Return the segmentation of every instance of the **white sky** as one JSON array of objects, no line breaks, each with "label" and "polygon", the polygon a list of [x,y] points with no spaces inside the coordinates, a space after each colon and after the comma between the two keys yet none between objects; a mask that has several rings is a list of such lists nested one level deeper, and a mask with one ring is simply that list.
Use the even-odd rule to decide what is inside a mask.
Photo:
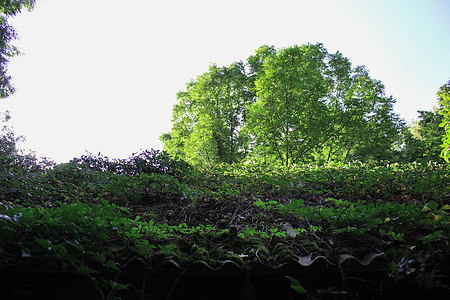
[{"label": "white sky", "polygon": [[408,121],[417,118],[417,110],[428,110],[437,105],[436,91],[450,79],[450,17],[450,0],[380,0],[376,1],[300,0],[232,0],[225,1],[203,0],[157,1],[147,0],[37,0],[37,7],[31,12],[23,12],[10,21],[21,38],[15,43],[25,54],[12,60],[8,68],[18,92],[6,100],[0,101],[0,111],[9,110],[16,135],[25,135],[27,142],[21,146],[33,150],[40,156],[49,157],[60,163],[90,152],[96,155],[99,151],[111,158],[124,158],[141,149],[163,149],[158,137],[171,129],[171,115],[177,92],[184,89],[187,82],[205,72],[212,61],[221,66],[245,59],[264,43],[279,48],[298,44],[322,42],[329,52],[341,51],[355,65],[365,65],[373,78],[379,79],[386,87],[386,93],[398,100],[394,110]]}]

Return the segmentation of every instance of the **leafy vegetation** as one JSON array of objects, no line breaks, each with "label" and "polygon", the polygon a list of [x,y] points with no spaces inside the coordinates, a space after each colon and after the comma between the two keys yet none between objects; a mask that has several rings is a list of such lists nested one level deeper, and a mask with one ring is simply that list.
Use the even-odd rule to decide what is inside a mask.
[{"label": "leafy vegetation", "polygon": [[17,14],[24,8],[31,10],[35,4],[35,0],[3,0],[0,4],[0,99],[9,97],[15,90],[11,81],[11,77],[7,73],[7,65],[11,57],[17,55],[20,51],[14,46],[10,44],[17,36],[15,31],[8,22],[8,18]]},{"label": "leafy vegetation", "polygon": [[437,108],[432,111],[419,111],[419,120],[412,126],[405,128],[404,136],[405,148],[404,156],[407,161],[416,161],[420,160],[423,161],[428,160],[439,161],[441,150],[440,146],[442,143],[443,128],[439,127],[442,122],[442,116]]},{"label": "leafy vegetation", "polygon": [[[398,282],[428,278],[427,286],[437,288],[447,286],[438,270],[447,263],[450,181],[448,165],[414,163],[381,165],[354,163],[345,164],[280,166],[256,164],[249,161],[235,165],[222,164],[204,170],[172,159],[164,152],[150,150],[137,153],[125,160],[110,160],[105,157],[85,156],[60,165],[35,161],[24,164],[25,158],[13,151],[1,153],[3,169],[8,172],[1,185],[0,198],[1,268],[14,276],[1,277],[12,293],[25,295],[34,291],[21,286],[20,278],[32,269],[70,272],[87,277],[102,298],[115,298],[130,289],[130,283],[121,278],[136,259],[155,266],[169,259],[186,269],[195,261],[202,260],[212,267],[218,267],[225,261],[232,261],[246,271],[259,264],[274,266],[309,255],[326,257],[330,262],[337,262],[341,255],[363,256],[369,253],[382,253],[388,261],[386,275],[380,287]],[[295,290],[307,293],[298,280],[287,276]],[[344,286],[336,286],[337,290],[346,291]]]},{"label": "leafy vegetation", "polygon": [[167,151],[172,155],[180,157],[197,166],[211,166],[218,163],[235,163],[248,158],[274,162],[286,165],[310,162],[322,163],[335,162],[346,162],[352,159],[367,160],[389,159],[393,156],[394,146],[400,142],[400,133],[404,125],[402,120],[393,111],[394,98],[384,96],[384,87],[380,81],[370,78],[368,71],[362,66],[353,67],[348,59],[338,52],[331,54],[320,43],[277,49],[263,45],[245,62],[240,61],[225,67],[211,66],[210,70],[187,84],[186,91],[178,93],[178,101],[173,110],[173,126],[171,132],[160,136]]},{"label": "leafy vegetation", "polygon": [[[382,296],[405,283],[412,284],[411,295],[422,288],[444,294],[449,288],[450,165],[439,159],[440,154],[448,163],[449,123],[448,83],[437,92],[440,107],[431,112],[421,111],[418,123],[408,127],[392,110],[394,99],[385,96],[382,83],[371,78],[363,66],[354,67],[340,52],[330,54],[320,43],[277,49],[263,45],[245,62],[237,62],[225,67],[213,65],[177,95],[179,101],[174,108],[172,132],[162,135],[167,151],[144,150],[124,160],[89,155],[61,164],[23,154],[15,145],[20,140],[8,126],[3,126],[0,138],[0,298],[31,299],[49,295],[39,294],[41,286],[35,282],[41,276],[73,274],[75,279],[83,278],[92,289],[90,296],[96,299],[121,299],[154,296],[153,290],[161,290],[160,281],[155,280],[146,287],[149,269],[152,273],[169,261],[182,270],[175,278],[168,277],[169,285],[160,298],[171,299],[185,271],[199,261],[210,269],[217,269],[231,263],[246,274],[244,293],[250,300],[255,297],[249,277],[252,270],[261,265],[274,270],[293,262],[304,267],[320,259],[339,269],[341,281],[332,283],[315,281],[312,285],[296,274],[285,273],[282,277],[292,290],[290,295],[315,299],[325,296],[355,298],[361,293],[353,284],[356,280]],[[6,97],[14,91],[6,72],[7,59],[18,52],[10,44],[16,34],[6,21],[24,8],[31,9],[36,1],[3,1],[0,7],[0,98]],[[350,276],[349,258],[355,259],[382,277],[372,275],[367,278]],[[145,265],[137,277],[129,276],[138,265]],[[384,259],[381,267],[375,266],[376,257]],[[69,290],[55,296],[67,299]],[[8,113],[1,117],[8,121]]]},{"label": "leafy vegetation", "polygon": [[445,132],[442,138],[443,143],[442,144],[442,150],[441,154],[444,159],[448,162],[450,162],[450,82],[446,83],[448,84],[443,85],[437,93],[441,109],[440,112],[443,117],[442,123],[438,126],[445,128]]}]

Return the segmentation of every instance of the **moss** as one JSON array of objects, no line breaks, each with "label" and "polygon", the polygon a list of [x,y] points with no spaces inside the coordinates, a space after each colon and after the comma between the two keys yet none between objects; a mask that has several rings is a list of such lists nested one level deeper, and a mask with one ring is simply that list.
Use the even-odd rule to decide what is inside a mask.
[{"label": "moss", "polygon": [[191,249],[191,252],[194,258],[198,260],[200,260],[209,261],[210,257],[209,251],[205,248],[198,245],[193,245]]},{"label": "moss", "polygon": [[174,259],[180,258],[182,252],[181,251],[178,245],[174,243],[170,243],[166,245],[158,245],[158,249],[153,256],[156,257],[163,257],[167,258]]},{"label": "moss", "polygon": [[293,251],[293,247],[289,245],[283,243],[279,243],[277,244],[276,244],[273,251],[274,253],[275,260],[278,262],[283,262],[288,261],[294,258],[298,257],[298,255]]},{"label": "moss", "polygon": [[305,239],[300,242],[300,243],[308,253],[315,252],[320,252],[321,250],[321,249],[317,244],[317,243],[311,241],[306,239]]},{"label": "moss", "polygon": [[250,251],[249,252],[249,257],[254,258],[252,259],[256,262],[268,262],[272,260],[273,258],[271,255],[271,253],[264,243],[258,241],[257,243],[253,244]]},{"label": "moss", "polygon": [[229,259],[235,262],[239,265],[242,266],[244,265],[244,261],[242,257],[240,255],[235,253],[231,251],[230,250],[227,254],[228,258]]},{"label": "moss", "polygon": [[158,214],[158,213],[153,211],[149,211],[144,214],[143,219],[144,219],[148,220],[157,219],[159,215]]}]

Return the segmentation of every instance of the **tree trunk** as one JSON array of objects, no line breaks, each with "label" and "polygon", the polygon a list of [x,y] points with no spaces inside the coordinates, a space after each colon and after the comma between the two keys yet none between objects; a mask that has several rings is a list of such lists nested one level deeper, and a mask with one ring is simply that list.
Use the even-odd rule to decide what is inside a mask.
[{"label": "tree trunk", "polygon": [[344,158],[344,163],[346,163],[349,153],[350,152],[352,148],[354,143],[352,141],[351,143]]},{"label": "tree trunk", "polygon": [[327,163],[329,163],[329,162],[333,148],[334,143],[332,141],[330,148],[327,159]]}]

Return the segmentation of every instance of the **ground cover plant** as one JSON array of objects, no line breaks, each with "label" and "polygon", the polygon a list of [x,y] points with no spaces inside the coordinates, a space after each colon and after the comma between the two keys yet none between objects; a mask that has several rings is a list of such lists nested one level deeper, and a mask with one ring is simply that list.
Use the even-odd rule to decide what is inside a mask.
[{"label": "ground cover plant", "polygon": [[[388,164],[365,164],[357,162],[345,164],[284,166],[257,164],[250,162],[231,165],[223,164],[207,169],[199,169],[180,161],[172,160],[166,153],[152,150],[138,153],[125,160],[111,160],[105,157],[85,156],[65,164],[55,165],[32,162],[18,164],[5,158],[2,162],[7,175],[2,181],[0,195],[1,271],[5,297],[36,297],[36,290],[23,279],[29,274],[42,272],[75,274],[85,280],[97,298],[126,298],[124,293],[149,293],[124,276],[137,260],[151,269],[169,260],[186,270],[197,260],[218,269],[227,261],[248,272],[259,265],[275,268],[290,262],[321,257],[337,265],[346,257],[366,258],[383,256],[384,263],[382,280],[372,280],[368,285],[379,294],[405,282],[412,282],[418,287],[438,291],[448,289],[448,259],[450,178],[449,166],[434,163]],[[318,297],[337,294],[343,297],[356,297],[349,278],[343,273],[343,282],[321,289],[302,285],[301,277],[286,273],[285,282],[292,285],[291,297]],[[176,277],[161,298],[167,299],[177,287]]]}]

